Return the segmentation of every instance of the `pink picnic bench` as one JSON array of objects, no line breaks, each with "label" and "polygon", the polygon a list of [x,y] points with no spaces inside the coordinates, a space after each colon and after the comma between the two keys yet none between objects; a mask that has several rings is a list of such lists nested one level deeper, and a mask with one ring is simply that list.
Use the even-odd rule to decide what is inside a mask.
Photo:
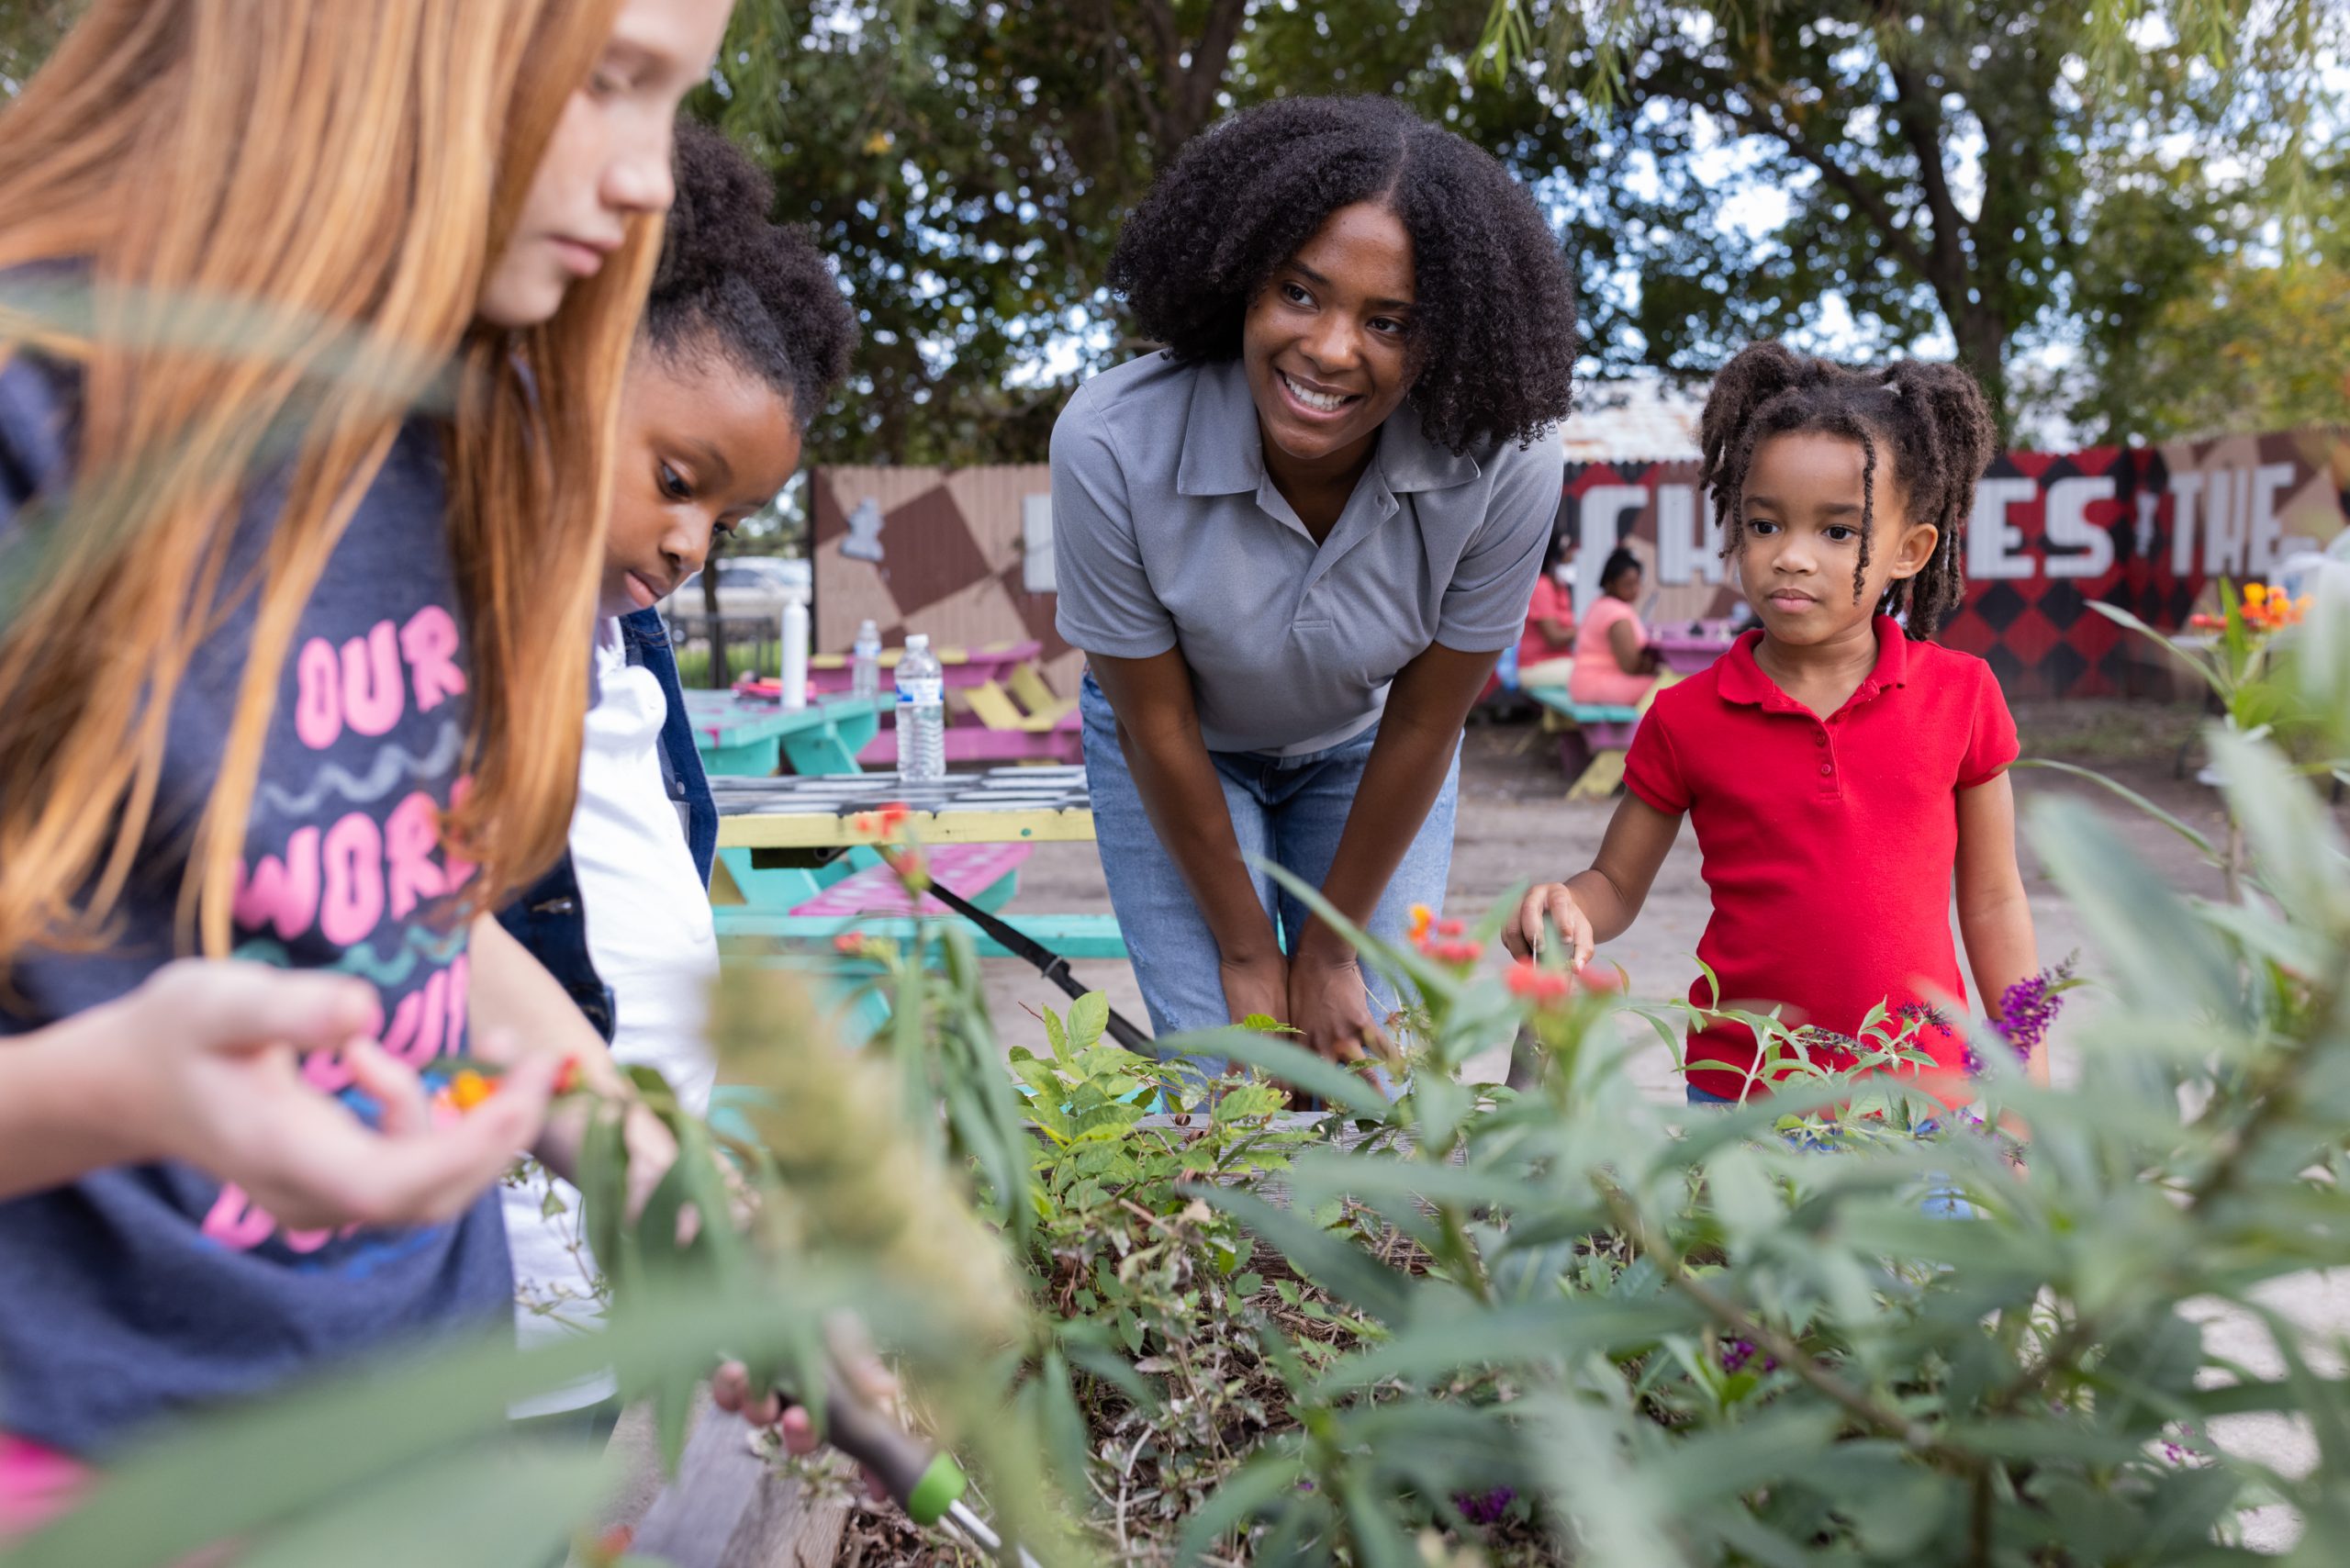
[{"label": "pink picnic bench", "polygon": [[[1034,850],[1032,845],[1017,843],[977,843],[932,846],[923,850],[931,879],[969,902],[992,912],[1009,899],[1015,886],[1015,872]],[[894,871],[886,866],[876,866],[846,876],[790,910],[792,916],[846,923],[867,917],[948,917],[952,913],[938,900],[923,895],[918,908]]]}]

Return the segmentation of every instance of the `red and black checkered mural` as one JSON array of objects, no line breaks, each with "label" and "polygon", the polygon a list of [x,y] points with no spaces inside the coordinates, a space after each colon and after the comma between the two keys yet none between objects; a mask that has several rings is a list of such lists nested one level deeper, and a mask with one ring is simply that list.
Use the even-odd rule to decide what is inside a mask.
[{"label": "red and black checkered mural", "polygon": [[1057,692],[1074,694],[1083,658],[1060,638],[1054,625],[1055,595],[1032,586],[1028,511],[1049,498],[1050,468],[1036,465],[946,469],[932,467],[822,467],[812,471],[811,492],[814,588],[812,643],[819,653],[846,653],[862,621],[874,620],[886,646],[901,644],[909,632],[927,633],[940,647],[1036,641],[1043,672]]},{"label": "red and black checkered mural", "polygon": [[[1968,587],[1963,609],[1941,632],[1941,643],[1986,658],[2011,696],[2122,696],[2168,684],[2132,637],[2088,606],[2098,601],[2123,608],[2162,630],[2178,629],[2215,579],[2264,580],[2293,552],[2330,543],[2350,521],[2350,431],[2319,430],[2138,447],[2003,454],[1980,484],[1964,545]],[[1656,623],[1727,613],[1734,604],[1693,462],[1577,464],[1568,466],[1561,521],[1577,540],[1625,543],[1646,561],[1658,595],[1649,616]],[[1582,549],[1578,564],[1591,592],[1606,550]]]}]

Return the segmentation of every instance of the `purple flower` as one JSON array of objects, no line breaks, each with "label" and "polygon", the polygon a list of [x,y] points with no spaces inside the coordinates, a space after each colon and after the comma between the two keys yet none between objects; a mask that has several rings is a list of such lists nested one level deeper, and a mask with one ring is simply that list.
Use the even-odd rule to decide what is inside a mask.
[{"label": "purple flower", "polygon": [[[1758,1354],[1758,1348],[1748,1338],[1741,1337],[1724,1342],[1718,1353],[1720,1365],[1726,1373],[1736,1373],[1748,1365]],[[1778,1364],[1774,1357],[1762,1355],[1759,1371],[1766,1373],[1775,1370]]]},{"label": "purple flower", "polygon": [[[1991,1021],[1990,1027],[2009,1043],[2020,1061],[2028,1061],[2043,1042],[2061,1006],[2063,994],[2074,985],[2077,955],[2060,965],[2009,986],[2001,997],[1998,1017]],[[1971,1045],[1965,1052],[1965,1066],[1970,1074],[1980,1074],[1984,1065]]]},{"label": "purple flower", "polygon": [[1927,1027],[1948,1031],[1951,1025],[1948,1017],[1940,1009],[1922,1002],[1911,1002],[1901,1005],[1897,1011],[1897,1016],[1906,1023],[1918,1025],[1921,1029]]},{"label": "purple flower", "polygon": [[1501,1487],[1483,1494],[1466,1493],[1456,1494],[1453,1498],[1454,1505],[1470,1524],[1481,1527],[1490,1526],[1501,1521],[1516,1495],[1512,1488]]}]

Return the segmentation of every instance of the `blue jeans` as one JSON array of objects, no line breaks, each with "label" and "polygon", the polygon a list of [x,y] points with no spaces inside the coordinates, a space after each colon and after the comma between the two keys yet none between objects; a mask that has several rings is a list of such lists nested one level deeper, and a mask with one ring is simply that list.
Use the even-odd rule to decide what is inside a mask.
[{"label": "blue jeans", "polygon": [[[1089,672],[1080,690],[1084,756],[1097,840],[1111,902],[1157,1036],[1223,1027],[1230,1021],[1221,981],[1219,947],[1178,868],[1152,827],[1119,745],[1111,706]],[[1326,880],[1377,734],[1376,724],[1364,734],[1323,752],[1299,756],[1211,752],[1240,849],[1277,864],[1313,888]],[[1459,777],[1457,748],[1445,782],[1365,927],[1371,935],[1399,946],[1406,939],[1412,904],[1440,909],[1452,848]],[[1260,868],[1248,868],[1263,907],[1287,951],[1309,917],[1304,905]],[[1373,1017],[1382,1017],[1397,1004],[1389,980],[1364,968]]]},{"label": "blue jeans", "polygon": [[[1930,1217],[1958,1218],[1974,1218],[1975,1211],[1961,1191],[1953,1186],[1938,1185],[1927,1189],[1920,1196],[1920,1209]],[[1690,1105],[1735,1106],[1739,1102],[1687,1083],[1685,1091],[1686,1101]]]}]

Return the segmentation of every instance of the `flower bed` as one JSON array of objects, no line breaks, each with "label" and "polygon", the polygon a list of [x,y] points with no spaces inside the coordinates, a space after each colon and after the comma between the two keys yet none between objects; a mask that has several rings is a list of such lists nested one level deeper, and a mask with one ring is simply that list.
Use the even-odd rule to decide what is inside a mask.
[{"label": "flower bed", "polygon": [[[1673,1037],[1686,1013],[1528,976],[1489,977],[1456,953],[1366,950],[1417,987],[1406,1093],[1395,1100],[1272,1034],[1236,1031],[1197,1044],[1320,1096],[1335,1112],[1305,1130],[1263,1081],[1200,1103],[1161,1070],[1102,1042],[1099,998],[1046,1023],[1041,1051],[1002,1050],[968,943],[947,933],[920,955],[876,952],[893,1022],[860,1053],[838,1051],[787,971],[732,964],[712,1017],[729,1080],[767,1091],[753,1138],[733,1143],[677,1114],[655,1079],[643,1092],[678,1128],[686,1155],[639,1221],[622,1221],[617,1130],[591,1140],[587,1215],[616,1297],[605,1335],[543,1352],[454,1349],[225,1418],[123,1468],[100,1500],[0,1563],[168,1563],[229,1537],[291,1562],[523,1562],[588,1515],[606,1480],[592,1453],[500,1435],[507,1401],[610,1364],[681,1441],[690,1390],[722,1351],[789,1387],[819,1385],[828,1317],[852,1308],[900,1367],[908,1414],[968,1461],[984,1510],[1046,1563],[1643,1564],[2208,1565],[2255,1561],[2230,1542],[2241,1507],[2279,1500],[2305,1519],[2316,1562],[2350,1528],[2350,1378],[2269,1312],[2261,1293],[2281,1278],[2350,1265],[2350,852],[2310,757],[2350,757],[2350,604],[2319,605],[2300,625],[2290,694],[2232,688],[2230,712],[2297,715],[2289,757],[2255,721],[2213,733],[2233,829],[2211,852],[2234,878],[2226,899],[2203,903],[2167,889],[2079,801],[2042,802],[2031,838],[2085,929],[2106,1004],[2067,1036],[2076,1086],[2036,1088],[1986,1030],[1975,1122],[1915,1092],[1898,1073],[1920,1019],[1882,1018],[1830,1067],[1773,1018],[1744,1014],[1790,1076],[1770,1100],[1702,1114],[1643,1100],[1624,1070],[1628,1025]],[[2283,1475],[2212,1444],[2215,1427],[2263,1411],[2305,1415],[2321,1450],[2312,1472]],[[860,1511],[841,1561],[956,1562],[945,1539]],[[2218,1302],[2273,1327],[2278,1376],[2219,1360],[2199,1327]],[[1461,1063],[1525,1029],[1538,1045],[1527,1089],[1464,1082]],[[755,1198],[747,1229],[676,1222],[735,1206],[731,1183]],[[1494,924],[1427,940],[1484,947]]]}]

